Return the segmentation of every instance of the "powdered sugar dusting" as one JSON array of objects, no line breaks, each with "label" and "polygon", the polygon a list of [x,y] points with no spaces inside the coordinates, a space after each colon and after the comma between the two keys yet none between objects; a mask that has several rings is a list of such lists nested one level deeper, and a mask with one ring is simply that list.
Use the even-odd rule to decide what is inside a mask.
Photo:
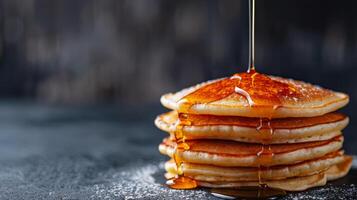
[{"label": "powdered sugar dusting", "polygon": [[[95,185],[96,192],[93,198],[108,199],[118,198],[123,199],[191,199],[206,199],[210,197],[209,193],[202,190],[174,190],[167,187],[164,183],[164,179],[159,177],[163,176],[163,163],[157,165],[153,164],[149,164],[142,166],[137,167],[133,166],[128,167],[123,171],[118,173],[113,176],[113,181],[109,186],[105,184],[103,185]],[[162,179],[159,183],[157,179]]]},{"label": "powdered sugar dusting", "polygon": [[[75,157],[71,158],[65,157],[54,160],[42,159],[30,162],[24,161],[21,168],[15,168],[12,166],[0,165],[0,199],[129,199],[171,199],[175,200],[196,199],[205,199],[212,200],[217,198],[210,194],[209,189],[183,190],[175,190],[168,188],[165,184],[163,162],[145,161],[136,162],[125,165],[122,167],[109,166],[102,160],[97,160],[92,157]],[[306,199],[340,199],[344,200],[353,199],[357,196],[356,177],[357,171],[353,168],[350,173],[344,178],[320,188],[314,188],[303,192],[295,193],[290,193],[277,199],[297,200]]]},{"label": "powdered sugar dusting", "polygon": [[284,197],[284,199],[291,200],[304,200],[308,199],[315,200],[345,200],[356,199],[357,197],[357,190],[356,185],[352,184],[346,185],[348,184],[338,186],[334,186],[330,184],[326,185],[328,186],[321,187],[316,189],[314,189],[299,193],[291,193]]},{"label": "powdered sugar dusting", "polygon": [[[99,184],[94,186],[96,191],[92,198],[107,199],[175,199],[218,199],[210,194],[208,189],[184,190],[174,190],[169,188],[165,185],[165,181],[163,177],[164,170],[163,163],[157,164],[152,163],[150,164],[139,164],[127,167],[112,176],[112,180],[108,180],[111,184]],[[347,200],[357,196],[357,188],[355,184],[342,184],[337,183],[335,184],[329,184],[323,187],[315,188],[302,192],[289,193],[285,196],[277,198],[279,199],[294,200],[312,199],[317,200],[336,199]]]}]

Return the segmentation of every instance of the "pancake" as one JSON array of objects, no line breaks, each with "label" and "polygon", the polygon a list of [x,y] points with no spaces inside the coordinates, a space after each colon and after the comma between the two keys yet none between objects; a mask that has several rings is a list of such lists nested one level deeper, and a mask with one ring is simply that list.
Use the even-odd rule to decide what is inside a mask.
[{"label": "pancake", "polygon": [[[319,173],[321,174],[311,175],[311,176],[291,178],[282,180],[279,180],[267,181],[263,183],[270,188],[279,189],[287,191],[302,191],[313,187],[322,186],[326,184],[327,178],[325,173]],[[198,186],[213,188],[226,188],[249,187],[259,187],[261,183],[257,182],[250,182],[246,181],[242,182],[211,182],[197,181]]]},{"label": "pancake", "polygon": [[[338,113],[329,113],[321,116],[306,118],[295,118],[273,119],[269,121],[265,121],[260,118],[251,118],[231,116],[194,115],[190,114],[180,114],[180,119],[184,117],[191,123],[188,125],[184,126],[182,131],[184,132],[186,139],[220,139],[254,143],[294,143],[314,141],[327,140],[337,136],[341,134],[341,130],[345,128],[349,122],[349,118],[342,114]],[[172,133],[176,131],[176,125],[179,119],[177,112],[174,111],[160,115],[156,118],[155,123],[157,127],[164,131]],[[273,135],[270,131],[273,130]]]},{"label": "pancake", "polygon": [[289,191],[300,191],[313,187],[325,185],[327,181],[336,179],[346,175],[351,167],[352,158],[343,154],[342,146],[343,142],[342,130],[346,127],[349,122],[348,116],[334,112],[346,105],[349,101],[348,95],[300,81],[261,74],[253,70],[243,73],[237,73],[230,77],[218,79],[202,83],[182,90],[175,93],[164,94],[161,98],[161,104],[173,111],[158,116],[155,121],[156,127],[170,134],[159,146],[159,152],[172,158],[165,165],[166,172],[165,177],[170,178],[168,185],[175,189],[191,189],[198,186],[216,188],[256,187],[263,185],[273,188]]},{"label": "pancake", "polygon": [[[220,166],[243,166],[247,167],[270,166],[292,164],[317,158],[328,154],[338,150],[342,147],[343,141],[343,136],[336,136],[338,137],[325,141],[321,141],[292,144],[274,144],[270,145],[252,144],[239,142],[218,140],[194,140],[186,141],[190,149],[183,151],[178,151],[177,153],[181,159],[185,162],[201,164],[206,164]],[[175,150],[175,142],[169,139],[165,139],[159,146],[159,151],[163,154],[173,157]]]},{"label": "pancake", "polygon": [[342,162],[332,166],[328,169],[319,173],[313,175],[297,177],[288,178],[279,180],[265,180],[260,182],[258,181],[200,181],[198,180],[196,181],[199,186],[213,188],[229,188],[250,187],[258,187],[262,184],[266,185],[271,188],[279,189],[287,191],[300,191],[305,190],[309,188],[325,185],[327,181],[331,181],[345,176],[348,172],[352,164],[352,157],[348,157]]},{"label": "pancake", "polygon": [[[184,163],[180,166],[185,176],[187,176],[200,181],[258,181],[260,176],[260,180],[276,180],[285,179],[290,177],[301,176],[306,176],[316,174],[326,170],[332,166],[341,163],[351,158],[348,156],[344,156],[342,152],[334,152],[330,154],[314,160],[311,160],[296,164],[290,165],[277,166],[268,168],[242,167],[220,167],[211,165],[207,165],[188,163]],[[165,163],[165,168],[168,173],[177,174],[175,161],[171,160]]]},{"label": "pancake", "polygon": [[265,75],[258,73],[239,73],[231,77],[210,81],[173,93],[166,94],[161,97],[161,103],[166,107],[170,109],[179,111],[181,113],[202,114],[232,116],[254,117],[275,118],[300,117],[310,117],[323,115],[334,111],[346,105],[349,101],[348,95],[326,89],[300,81]]}]

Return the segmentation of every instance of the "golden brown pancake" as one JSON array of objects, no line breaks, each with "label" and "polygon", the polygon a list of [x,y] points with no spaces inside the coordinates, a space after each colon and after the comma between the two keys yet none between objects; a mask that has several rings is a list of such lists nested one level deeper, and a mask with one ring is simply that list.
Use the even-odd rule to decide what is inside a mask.
[{"label": "golden brown pancake", "polygon": [[[201,164],[206,164],[220,166],[245,166],[249,167],[283,165],[296,163],[317,158],[338,150],[342,147],[343,141],[342,135],[337,137],[326,141],[320,141],[292,144],[274,144],[270,145],[252,144],[239,142],[218,140],[192,140],[187,142],[190,148],[189,150],[177,152],[182,160],[185,162]],[[175,150],[175,142],[165,138],[163,142],[159,146],[159,151],[163,154],[173,157]]]},{"label": "golden brown pancake", "polygon": [[237,73],[230,77],[210,81],[173,93],[166,94],[161,97],[161,103],[166,107],[175,111],[159,115],[155,121],[157,127],[171,135],[159,145],[159,152],[173,158],[165,166],[167,171],[166,178],[172,178],[170,187],[182,189],[192,188],[197,186],[217,188],[230,188],[266,185],[270,187],[290,191],[300,191],[313,187],[325,185],[327,180],[333,180],[346,175],[351,166],[352,158],[343,154],[342,147],[343,141],[342,130],[347,126],[349,119],[344,115],[333,112],[346,105],[349,101],[348,95],[323,88],[300,81],[265,75],[252,70],[246,73]]},{"label": "golden brown pancake", "polygon": [[275,118],[302,117],[310,117],[323,115],[327,113],[335,111],[348,103],[349,99],[348,95],[326,89],[300,81],[295,80],[263,75],[258,73],[253,74],[241,73],[230,77],[206,82],[180,91],[176,93],[170,93],[162,96],[161,103],[166,107],[183,113],[202,114],[233,116],[254,117]]},{"label": "golden brown pancake", "polygon": [[[218,166],[197,164],[189,163],[183,163],[181,167],[183,171],[184,175],[195,179],[201,181],[258,181],[259,179],[264,180],[274,180],[285,179],[291,177],[302,176],[306,176],[316,174],[329,168],[334,165],[338,164],[352,158],[348,156],[344,156],[342,152],[334,152],[328,155],[312,160],[310,160],[296,164],[290,165],[283,165],[266,168],[246,167],[222,167]],[[168,173],[177,174],[175,161],[171,160],[165,163],[165,168]]]},{"label": "golden brown pancake", "polygon": [[155,123],[157,127],[167,132],[172,133],[176,131],[176,124],[178,123],[178,119],[182,120],[186,120],[190,122],[190,125],[183,126],[183,131],[185,135],[186,139],[217,139],[232,140],[244,142],[263,143],[293,143],[314,141],[323,140],[328,140],[341,134],[341,130],[347,126],[349,119],[345,115],[338,113],[329,113],[321,116],[306,118],[290,118],[266,120],[259,118],[251,118],[232,116],[192,115],[194,114],[181,114],[178,116],[177,112],[173,111],[161,115],[156,118]]},{"label": "golden brown pancake", "polygon": [[[218,188],[226,188],[249,187],[258,187],[262,184],[266,185],[271,188],[281,189],[287,191],[300,191],[305,190],[309,188],[325,185],[327,181],[335,180],[346,175],[348,172],[352,164],[352,157],[345,157],[344,161],[332,166],[326,170],[313,175],[292,177],[278,180],[249,181],[202,181],[198,180],[196,181],[198,185],[203,187]],[[167,176],[174,176],[174,174],[170,174]]]},{"label": "golden brown pancake", "polygon": [[[290,191],[301,191],[305,190],[309,188],[321,186],[325,185],[327,180],[326,174],[322,172],[322,173],[314,175],[302,177],[296,177],[287,179],[279,180],[265,181],[264,184],[270,188],[281,189],[281,190]],[[199,186],[213,188],[227,188],[250,187],[259,187],[261,183],[252,181],[236,182],[211,182],[197,181]]]}]

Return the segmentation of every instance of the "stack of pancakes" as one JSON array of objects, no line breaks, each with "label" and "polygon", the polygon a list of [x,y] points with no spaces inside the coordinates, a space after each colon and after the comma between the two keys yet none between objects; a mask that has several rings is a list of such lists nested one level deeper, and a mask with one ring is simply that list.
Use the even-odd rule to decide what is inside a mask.
[{"label": "stack of pancakes", "polygon": [[[194,181],[198,186],[214,188],[232,188],[264,185],[273,188],[289,191],[300,191],[308,188],[325,185],[327,181],[339,178],[347,174],[352,162],[352,158],[344,154],[342,148],[343,140],[342,131],[347,125],[349,121],[348,117],[335,111],[347,104],[349,100],[348,95],[329,90],[303,82],[258,74],[245,79],[246,73],[234,75],[240,79],[234,88],[234,92],[225,92],[232,86],[226,82],[231,81],[232,77],[207,82],[173,93],[163,95],[161,99],[162,104],[173,111],[158,116],[155,121],[157,127],[170,134],[159,146],[159,152],[173,158],[165,163],[166,177],[172,179],[182,176]],[[218,99],[204,100],[215,95],[219,95],[225,91]],[[264,78],[269,80],[271,84],[266,84]],[[283,85],[288,91],[282,90]],[[203,91],[204,95],[198,94]]]}]

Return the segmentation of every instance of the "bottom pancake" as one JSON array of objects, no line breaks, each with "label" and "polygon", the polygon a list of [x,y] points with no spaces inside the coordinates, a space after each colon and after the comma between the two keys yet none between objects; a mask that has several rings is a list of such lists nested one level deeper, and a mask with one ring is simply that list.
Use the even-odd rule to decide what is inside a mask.
[{"label": "bottom pancake", "polygon": [[[275,180],[253,181],[204,181],[196,180],[197,184],[202,187],[217,188],[228,188],[251,187],[257,187],[263,184],[271,188],[279,189],[287,191],[300,191],[305,190],[309,188],[325,185],[327,181],[335,180],[344,176],[347,174],[352,164],[352,158],[346,156],[344,161],[338,164],[332,166],[328,169],[319,173],[313,175],[297,177],[288,178],[279,180]],[[166,178],[170,178],[169,176],[175,176],[171,173],[168,173]]]},{"label": "bottom pancake", "polygon": [[[292,165],[287,165],[271,167],[267,168],[247,167],[224,167],[209,165],[198,164],[188,163],[182,163],[181,168],[184,174],[189,177],[202,181],[256,181],[260,179],[263,180],[274,180],[285,179],[291,177],[302,176],[306,176],[316,174],[329,168],[334,165],[341,163],[351,158],[348,156],[344,156],[342,151],[337,151],[339,152],[334,152],[318,159],[308,161]],[[175,161],[171,160],[165,163],[165,170],[172,174],[177,174]]]}]

